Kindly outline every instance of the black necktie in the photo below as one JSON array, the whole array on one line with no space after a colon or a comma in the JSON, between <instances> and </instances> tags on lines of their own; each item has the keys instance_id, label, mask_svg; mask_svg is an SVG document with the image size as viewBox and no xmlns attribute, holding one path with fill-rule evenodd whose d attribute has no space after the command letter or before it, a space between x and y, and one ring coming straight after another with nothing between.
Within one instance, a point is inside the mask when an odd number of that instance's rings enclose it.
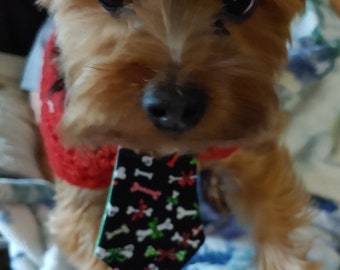
<instances>
[{"instance_id":1,"label":"black necktie","mask_svg":"<svg viewBox=\"0 0 340 270\"><path fill-rule=\"evenodd\" d=\"M196 171L197 159L193 156L188 155L182 156L175 155L159 159L145 155L138 155L128 149L120 149L117 158L110 192L97 243L96 255L114 269L125 270L174 270L181 269L196 252L204 240L203 228L200 220L196 187Z\"/></svg>"}]
</instances>

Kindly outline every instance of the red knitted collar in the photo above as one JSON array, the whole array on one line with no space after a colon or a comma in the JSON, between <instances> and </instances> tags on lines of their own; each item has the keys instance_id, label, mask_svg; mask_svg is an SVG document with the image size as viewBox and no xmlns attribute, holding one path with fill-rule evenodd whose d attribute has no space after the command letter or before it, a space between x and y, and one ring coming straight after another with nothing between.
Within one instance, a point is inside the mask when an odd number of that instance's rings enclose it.
<instances>
[{"instance_id":1,"label":"red knitted collar","mask_svg":"<svg viewBox=\"0 0 340 270\"><path fill-rule=\"evenodd\" d=\"M54 173L58 177L74 185L92 189L99 188L105 188L110 185L112 172L114 166L117 147L111 146L105 146L100 148L93 152L83 149L67 148L62 145L57 129L57 125L59 122L63 113L63 106L65 95L65 91L58 91L50 92L51 88L59 81L55 60L56 55L55 44L55 39L52 37L46 47L42 72L40 98L42 102L41 121L40 127L49 162ZM198 155L198 160L212 160L225 158L237 150L237 147L229 148L215 148Z\"/></svg>"}]
</instances>

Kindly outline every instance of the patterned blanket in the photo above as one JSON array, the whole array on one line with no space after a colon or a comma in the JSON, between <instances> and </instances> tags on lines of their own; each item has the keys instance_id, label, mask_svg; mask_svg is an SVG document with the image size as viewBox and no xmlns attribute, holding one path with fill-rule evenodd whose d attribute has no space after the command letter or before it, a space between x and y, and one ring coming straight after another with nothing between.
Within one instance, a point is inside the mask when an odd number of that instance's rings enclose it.
<instances>
[{"instance_id":1,"label":"patterned blanket","mask_svg":"<svg viewBox=\"0 0 340 270\"><path fill-rule=\"evenodd\" d=\"M11 266L13 270L72 270L56 246L49 242L49 238L44 225L48 215L54 204L53 199L54 190L52 185L47 181L29 179L17 181L10 179L0 179L0 196L1 200L0 209L0 230L10 242L9 248L11 257ZM197 253L183 270L235 270L254 269L253 265L254 251L251 241L237 221L233 216L221 217L208 206L201 198L201 215L205 225L206 241ZM340 270L340 209L338 205L330 201L314 196L312 207L316 214L312 226L306 228L306 232L314 236L313 247L309 254L310 259L324 262L324 270Z\"/></svg>"}]
</instances>

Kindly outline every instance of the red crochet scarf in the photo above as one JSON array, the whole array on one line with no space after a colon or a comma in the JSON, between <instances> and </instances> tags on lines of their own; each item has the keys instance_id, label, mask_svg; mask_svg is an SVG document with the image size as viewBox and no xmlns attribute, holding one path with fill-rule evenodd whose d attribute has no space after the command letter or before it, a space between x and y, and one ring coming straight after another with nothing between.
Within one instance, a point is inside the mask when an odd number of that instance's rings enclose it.
<instances>
[{"instance_id":1,"label":"red crochet scarf","mask_svg":"<svg viewBox=\"0 0 340 270\"><path fill-rule=\"evenodd\" d=\"M99 148L95 151L90 151L85 149L73 148L67 148L62 143L58 131L58 123L60 122L64 109L65 91L50 91L59 79L56 61L57 53L55 49L55 39L53 36L47 45L45 52L41 83L40 98L42 102L41 121L40 128L49 162L55 175L73 185L92 189L101 188L105 188L110 185L112 172L115 162L115 158L117 150L117 146L104 146ZM232 154L238 148L234 147L232 148L215 148L200 154L197 157L201 160L222 159Z\"/></svg>"}]
</instances>

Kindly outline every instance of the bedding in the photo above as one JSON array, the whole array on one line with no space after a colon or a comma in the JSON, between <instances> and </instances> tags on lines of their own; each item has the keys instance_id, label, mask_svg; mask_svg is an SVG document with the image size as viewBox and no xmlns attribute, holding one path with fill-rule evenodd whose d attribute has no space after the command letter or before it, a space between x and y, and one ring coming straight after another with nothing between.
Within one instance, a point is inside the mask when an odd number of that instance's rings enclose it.
<instances>
[{"instance_id":1,"label":"bedding","mask_svg":"<svg viewBox=\"0 0 340 270\"><path fill-rule=\"evenodd\" d=\"M284 138L293 156L298 172L302 175L309 190L314 195L310 206L315 213L312 225L305 229L305 233L314 236L313 247L309 254L310 259L324 261L324 270L340 270L340 184L340 87L340 20L329 8L327 1L310 0L302 17L295 21L292 27L293 32L292 43L289 47L289 63L282 75L277 90L281 100L282 107L292 118ZM12 270L72 270L61 252L52 242L47 232L45 223L54 203L53 198L54 192L52 183L43 180L35 158L32 124L33 118L26 106L13 106L18 110L17 114L7 115L10 120L5 123L13 123L15 136L11 137L3 131L3 120L4 114L0 114L0 197L0 233L7 239ZM207 236L205 243L183 270L236 270L253 269L254 250L250 239L233 216L223 217L214 212L201 198L201 213ZM9 105L7 95L0 95L0 106ZM0 84L8 78L8 74L0 78ZM21 100L17 91L12 97ZM18 68L14 71L20 74L22 68ZM7 137L19 139L10 142ZM15 84L11 84L11 89L19 87ZM5 163L1 160L10 160L12 163ZM30 66L26 66L26 76ZM8 152L9 148L16 151ZM4 70L0 68L2 75ZM6 143L1 144L6 139Z\"/></svg>"}]
</instances>

